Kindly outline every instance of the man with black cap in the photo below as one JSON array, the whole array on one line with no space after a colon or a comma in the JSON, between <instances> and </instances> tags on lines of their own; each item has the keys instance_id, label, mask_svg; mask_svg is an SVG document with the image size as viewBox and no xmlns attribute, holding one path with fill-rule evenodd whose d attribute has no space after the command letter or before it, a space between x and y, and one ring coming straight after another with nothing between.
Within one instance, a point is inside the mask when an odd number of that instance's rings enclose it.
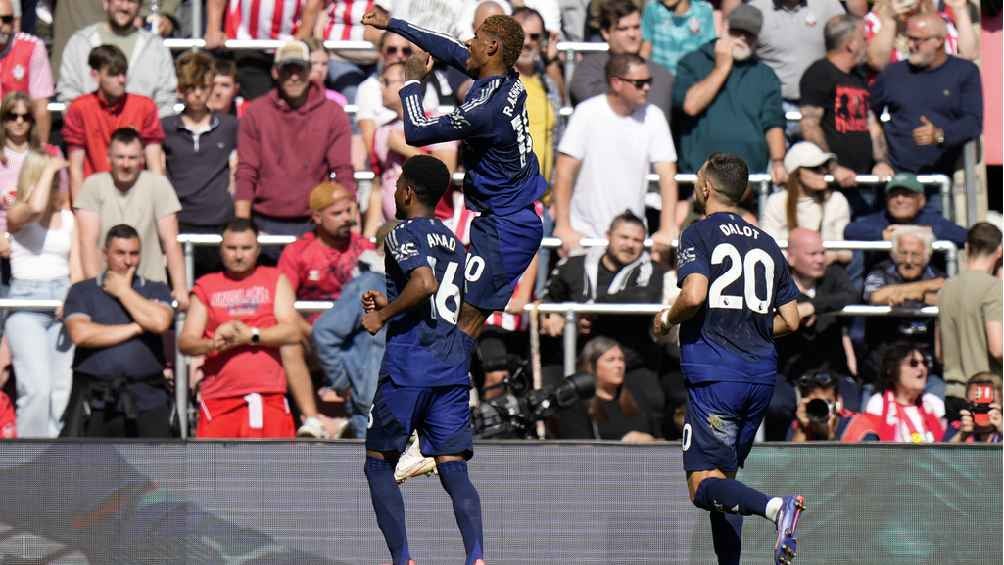
<instances>
[{"instance_id":1,"label":"man with black cap","mask_svg":"<svg viewBox=\"0 0 1004 565\"><path fill-rule=\"evenodd\" d=\"M238 141L238 164L235 175L235 213L237 217L251 219L258 229L269 234L299 236L313 228L309 206L309 193L318 183L334 175L338 183L354 194L355 185L350 157L351 128L346 114L338 104L327 99L322 86L309 80L310 49L301 40L291 40L276 51L272 72L278 87L253 101L239 124ZM279 247L269 246L262 251L263 262L274 265L279 255Z\"/></svg>"},{"instance_id":2,"label":"man with black cap","mask_svg":"<svg viewBox=\"0 0 1004 565\"><path fill-rule=\"evenodd\" d=\"M717 151L734 153L749 164L749 170L755 173L770 172L775 183L783 183L787 176L784 168L785 144L784 130L786 122L782 106L781 83L772 69L757 59L754 53L763 21L762 12L745 3L732 11L727 19L728 29L725 34L683 57L679 63L673 89L673 105L677 112L673 117L674 130L679 132L679 171L692 173L698 170L708 154Z\"/></svg>"}]
</instances>

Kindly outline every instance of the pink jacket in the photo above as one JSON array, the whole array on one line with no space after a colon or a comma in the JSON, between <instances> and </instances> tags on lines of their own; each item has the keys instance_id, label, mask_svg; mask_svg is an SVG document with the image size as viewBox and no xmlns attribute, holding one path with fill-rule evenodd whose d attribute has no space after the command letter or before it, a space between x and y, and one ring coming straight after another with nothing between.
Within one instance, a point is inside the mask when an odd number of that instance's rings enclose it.
<instances>
[{"instance_id":1,"label":"pink jacket","mask_svg":"<svg viewBox=\"0 0 1004 565\"><path fill-rule=\"evenodd\" d=\"M309 215L308 203L310 190L333 173L335 181L355 191L351 156L351 128L347 115L337 103L327 99L320 85L310 83L307 102L298 109L291 109L275 90L251 102L239 125L235 200L251 200L254 213L284 219L300 219Z\"/></svg>"}]
</instances>

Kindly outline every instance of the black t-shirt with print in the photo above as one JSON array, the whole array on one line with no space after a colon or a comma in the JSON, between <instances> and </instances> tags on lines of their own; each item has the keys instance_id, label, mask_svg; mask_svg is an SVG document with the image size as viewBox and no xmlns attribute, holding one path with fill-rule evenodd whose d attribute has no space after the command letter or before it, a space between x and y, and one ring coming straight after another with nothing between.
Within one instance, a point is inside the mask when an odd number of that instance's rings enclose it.
<instances>
[{"instance_id":1,"label":"black t-shirt with print","mask_svg":"<svg viewBox=\"0 0 1004 565\"><path fill-rule=\"evenodd\" d=\"M861 174L870 174L874 164L871 140L868 127L869 94L867 81L861 68L856 68L849 74L843 72L824 57L811 65L800 79L801 105L824 108L821 125L829 150L837 155L839 164Z\"/></svg>"}]
</instances>

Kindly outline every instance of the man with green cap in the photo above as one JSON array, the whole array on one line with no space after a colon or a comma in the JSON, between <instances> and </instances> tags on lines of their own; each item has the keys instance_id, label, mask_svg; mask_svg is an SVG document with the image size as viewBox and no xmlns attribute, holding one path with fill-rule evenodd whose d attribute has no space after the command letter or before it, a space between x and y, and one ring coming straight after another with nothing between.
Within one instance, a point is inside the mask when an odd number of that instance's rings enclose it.
<instances>
[{"instance_id":1,"label":"man with green cap","mask_svg":"<svg viewBox=\"0 0 1004 565\"><path fill-rule=\"evenodd\" d=\"M926 200L923 186L913 174L896 174L885 186L885 210L861 217L845 227L844 240L867 241L890 240L893 231L891 226L901 224L926 226L931 228L935 240L950 240L962 249L966 239L966 230L937 213L925 208ZM877 263L882 254L866 254L866 272Z\"/></svg>"}]
</instances>

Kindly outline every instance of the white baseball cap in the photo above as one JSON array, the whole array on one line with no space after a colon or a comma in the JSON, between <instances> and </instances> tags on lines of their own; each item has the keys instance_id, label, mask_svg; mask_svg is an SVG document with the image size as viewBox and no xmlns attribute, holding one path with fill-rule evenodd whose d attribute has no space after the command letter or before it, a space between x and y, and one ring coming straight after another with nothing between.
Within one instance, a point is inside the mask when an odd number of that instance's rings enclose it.
<instances>
[{"instance_id":1,"label":"white baseball cap","mask_svg":"<svg viewBox=\"0 0 1004 565\"><path fill-rule=\"evenodd\" d=\"M301 66L309 68L310 64L310 50L306 43L302 41L293 39L286 42L276 51L273 64L277 67L287 64L297 64Z\"/></svg>"},{"instance_id":2,"label":"white baseball cap","mask_svg":"<svg viewBox=\"0 0 1004 565\"><path fill-rule=\"evenodd\" d=\"M816 144L804 141L795 144L790 147L784 159L784 165L785 169L789 174L801 167L816 167L826 163L837 158L835 154L822 151Z\"/></svg>"}]
</instances>

